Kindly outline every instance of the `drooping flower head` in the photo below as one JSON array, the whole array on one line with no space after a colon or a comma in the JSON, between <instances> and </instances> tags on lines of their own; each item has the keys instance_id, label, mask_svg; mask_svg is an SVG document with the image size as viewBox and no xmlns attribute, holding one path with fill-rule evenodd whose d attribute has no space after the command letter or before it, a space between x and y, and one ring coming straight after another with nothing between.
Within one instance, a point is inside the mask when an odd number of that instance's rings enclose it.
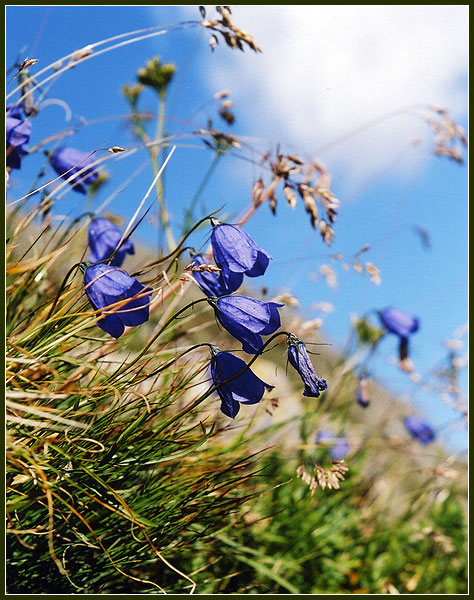
<instances>
[{"instance_id":1,"label":"drooping flower head","mask_svg":"<svg viewBox=\"0 0 474 600\"><path fill-rule=\"evenodd\" d=\"M412 415L404 418L404 423L406 428L411 435L419 442L424 445L427 445L435 439L435 433L433 429L425 422L417 416Z\"/></svg>"},{"instance_id":2,"label":"drooping flower head","mask_svg":"<svg viewBox=\"0 0 474 600\"><path fill-rule=\"evenodd\" d=\"M106 260L110 257L117 247L122 237L122 231L106 218L98 218L91 221L88 232L88 239L91 252L89 258L89 262L93 263ZM119 267L123 264L126 254L134 255L134 247L131 241L127 240L122 244L110 263L110 265Z\"/></svg>"},{"instance_id":3,"label":"drooping flower head","mask_svg":"<svg viewBox=\"0 0 474 600\"><path fill-rule=\"evenodd\" d=\"M262 399L265 389L271 390L273 387L263 381L259 378L248 368L243 360L228 352L221 351L214 345L211 349L212 355L210 367L211 375L214 385L218 386L216 390L221 400L221 411L227 416L233 418L237 415L240 409L240 404L256 404ZM235 375L242 372L239 376Z\"/></svg>"},{"instance_id":4,"label":"drooping flower head","mask_svg":"<svg viewBox=\"0 0 474 600\"><path fill-rule=\"evenodd\" d=\"M359 376L357 389L356 394L356 400L359 405L365 408L369 406L370 402L370 379L368 375L364 374Z\"/></svg>"},{"instance_id":5,"label":"drooping flower head","mask_svg":"<svg viewBox=\"0 0 474 600\"><path fill-rule=\"evenodd\" d=\"M316 440L316 444L327 444L330 449L330 455L332 460L340 460L345 458L349 451L349 445L346 437L343 433L337 436L330 430L321 430L317 433Z\"/></svg>"},{"instance_id":6,"label":"drooping flower head","mask_svg":"<svg viewBox=\"0 0 474 600\"><path fill-rule=\"evenodd\" d=\"M145 286L122 270L105 264L99 263L88 267L85 271L84 278L85 292L94 310L101 310L96 324L102 329L113 337L118 338L123 334L125 326L137 326L147 321L149 317L149 306L152 289ZM127 302L120 302L129 299Z\"/></svg>"},{"instance_id":7,"label":"drooping flower head","mask_svg":"<svg viewBox=\"0 0 474 600\"><path fill-rule=\"evenodd\" d=\"M55 150L49 159L51 165L58 175L67 180L71 179L70 184L75 191L86 194L87 190L86 186L95 182L99 178L99 173L95 168L90 166L94 161L88 154L79 150L69 147L65 147Z\"/></svg>"},{"instance_id":8,"label":"drooping flower head","mask_svg":"<svg viewBox=\"0 0 474 600\"><path fill-rule=\"evenodd\" d=\"M242 283L243 279L243 273L231 273L226 283L221 272L217 273L216 272L202 271L203 272L193 271L192 274L201 289L207 296L214 297L219 297L224 295L228 295L236 291ZM209 264L201 254L193 253L192 254L193 261L195 265Z\"/></svg>"},{"instance_id":9,"label":"drooping flower head","mask_svg":"<svg viewBox=\"0 0 474 600\"><path fill-rule=\"evenodd\" d=\"M409 345L408 340L410 335L419 329L419 319L399 309L390 307L378 312L382 324L389 332L393 333L399 337L399 353L400 365L404 371L410 372L413 368L413 364L409 358Z\"/></svg>"},{"instance_id":10,"label":"drooping flower head","mask_svg":"<svg viewBox=\"0 0 474 600\"><path fill-rule=\"evenodd\" d=\"M418 318L407 313L401 309L390 307L379 312L379 317L382 324L388 331L397 335L400 337L407 337L418 330L419 326L419 322Z\"/></svg>"},{"instance_id":11,"label":"drooping flower head","mask_svg":"<svg viewBox=\"0 0 474 600\"><path fill-rule=\"evenodd\" d=\"M256 277L263 275L272 257L255 243L251 237L240 228L233 225L226 224L222 224L215 220L212 220L213 230L211 236L211 243L215 262L222 270L222 276L227 285L230 285L229 281L234 273L242 273L250 277Z\"/></svg>"},{"instance_id":12,"label":"drooping flower head","mask_svg":"<svg viewBox=\"0 0 474 600\"><path fill-rule=\"evenodd\" d=\"M231 335L242 343L242 349L249 354L256 354L263 345L262 335L272 335L281 325L278 308L285 305L274 302L265 302L249 297L238 295L231 295L218 298L210 298L209 302L213 306L217 320Z\"/></svg>"},{"instance_id":13,"label":"drooping flower head","mask_svg":"<svg viewBox=\"0 0 474 600\"><path fill-rule=\"evenodd\" d=\"M21 169L21 158L29 153L23 146L29 142L32 126L29 120L25 121L22 116L21 110L20 106L16 105L12 107L6 106L6 118L5 122L6 128L6 166L12 169Z\"/></svg>"},{"instance_id":14,"label":"drooping flower head","mask_svg":"<svg viewBox=\"0 0 474 600\"><path fill-rule=\"evenodd\" d=\"M317 375L307 352L305 344L298 339L295 335L291 334L287 336L288 354L288 361L293 366L300 376L304 384L304 388L303 395L307 397L319 397L321 392L327 390L328 386L327 381Z\"/></svg>"}]
</instances>

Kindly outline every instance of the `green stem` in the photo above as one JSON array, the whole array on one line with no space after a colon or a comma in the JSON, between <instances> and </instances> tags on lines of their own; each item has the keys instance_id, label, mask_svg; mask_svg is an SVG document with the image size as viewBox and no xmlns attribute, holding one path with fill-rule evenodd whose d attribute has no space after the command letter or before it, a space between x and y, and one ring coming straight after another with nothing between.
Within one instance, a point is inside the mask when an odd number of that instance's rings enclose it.
<instances>
[{"instance_id":1,"label":"green stem","mask_svg":"<svg viewBox=\"0 0 474 600\"><path fill-rule=\"evenodd\" d=\"M155 177L159 170L158 163L158 159L160 152L163 135L166 104L166 96L165 92L159 93L159 104L157 126L155 137L155 142L160 143L151 150L151 159ZM161 178L156 182L156 187L159 205L158 210L158 216L165 233L167 244L169 250L176 245L174 239L170 226L164 198L164 192Z\"/></svg>"},{"instance_id":2,"label":"green stem","mask_svg":"<svg viewBox=\"0 0 474 600\"><path fill-rule=\"evenodd\" d=\"M202 180L191 201L189 206L186 211L184 221L185 221L183 235L186 231L191 225L193 221L193 213L196 206L198 200L205 188L216 168L220 159L224 153L217 151Z\"/></svg>"}]
</instances>

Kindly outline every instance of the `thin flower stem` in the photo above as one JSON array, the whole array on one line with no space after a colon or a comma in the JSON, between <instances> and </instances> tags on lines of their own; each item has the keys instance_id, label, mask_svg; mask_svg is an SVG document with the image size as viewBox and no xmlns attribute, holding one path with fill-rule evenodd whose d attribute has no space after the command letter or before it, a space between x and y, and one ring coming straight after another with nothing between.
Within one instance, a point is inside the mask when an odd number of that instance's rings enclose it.
<instances>
[{"instance_id":1,"label":"thin flower stem","mask_svg":"<svg viewBox=\"0 0 474 600\"><path fill-rule=\"evenodd\" d=\"M128 224L116 249L116 253L118 251L125 241L131 229L133 224L145 202L149 196L153 188L156 184L164 170L175 150L177 146L173 146L170 152L159 170L156 175L153 181Z\"/></svg>"},{"instance_id":2,"label":"thin flower stem","mask_svg":"<svg viewBox=\"0 0 474 600\"><path fill-rule=\"evenodd\" d=\"M214 157L198 187L185 213L184 221L185 221L184 227L187 228L193 221L193 214L196 204L214 172L217 167L220 160L224 153L220 152L217 152Z\"/></svg>"},{"instance_id":3,"label":"thin flower stem","mask_svg":"<svg viewBox=\"0 0 474 600\"><path fill-rule=\"evenodd\" d=\"M164 122L166 111L166 95L164 92L159 94L159 104L157 124L154 146L150 148L150 152L153 169L155 173L158 171L158 159L160 152L163 139ZM157 179L156 186L157 194L159 205L158 212L159 220L164 230L167 242L168 250L175 246L175 242L169 222L169 218L164 198L164 187L161 179Z\"/></svg>"}]
</instances>

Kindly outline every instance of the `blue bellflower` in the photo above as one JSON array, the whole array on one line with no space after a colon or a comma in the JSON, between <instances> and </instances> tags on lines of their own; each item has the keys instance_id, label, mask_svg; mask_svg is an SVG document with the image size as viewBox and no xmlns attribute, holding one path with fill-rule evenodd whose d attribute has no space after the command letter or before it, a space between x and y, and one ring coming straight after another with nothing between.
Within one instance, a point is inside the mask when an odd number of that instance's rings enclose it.
<instances>
[{"instance_id":1,"label":"blue bellflower","mask_svg":"<svg viewBox=\"0 0 474 600\"><path fill-rule=\"evenodd\" d=\"M366 375L361 375L359 378L358 385L356 393L356 400L359 405L365 408L369 406L370 402L370 378Z\"/></svg>"},{"instance_id":2,"label":"blue bellflower","mask_svg":"<svg viewBox=\"0 0 474 600\"><path fill-rule=\"evenodd\" d=\"M406 428L411 435L419 442L424 445L426 445L433 441L435 437L435 433L433 429L419 417L411 415L404 418L404 423Z\"/></svg>"},{"instance_id":3,"label":"blue bellflower","mask_svg":"<svg viewBox=\"0 0 474 600\"><path fill-rule=\"evenodd\" d=\"M30 121L25 121L22 116L20 107L16 105L12 107L6 106L6 118L5 122L6 130L6 166L12 169L21 169L21 158L29 153L23 146L29 142L32 127Z\"/></svg>"},{"instance_id":4,"label":"blue bellflower","mask_svg":"<svg viewBox=\"0 0 474 600\"><path fill-rule=\"evenodd\" d=\"M231 335L242 343L242 349L249 354L256 354L263 345L262 335L269 335L275 332L281 325L278 308L285 305L274 302L265 302L249 297L238 295L232 295L214 299L210 298L210 302L214 309L217 320Z\"/></svg>"},{"instance_id":5,"label":"blue bellflower","mask_svg":"<svg viewBox=\"0 0 474 600\"><path fill-rule=\"evenodd\" d=\"M328 385L326 380L317 376L307 352L305 344L292 334L287 336L288 352L288 360L299 374L304 384L304 388L303 395L307 397L319 397L321 392L327 390Z\"/></svg>"},{"instance_id":6,"label":"blue bellflower","mask_svg":"<svg viewBox=\"0 0 474 600\"><path fill-rule=\"evenodd\" d=\"M191 273L201 289L207 296L214 297L219 297L224 295L228 295L236 291L242 283L243 279L243 273L231 273L226 283L221 271L220 273L203 271L201 272L194 271ZM199 265L208 264L208 261L200 254L194 254L193 252L192 257L195 265Z\"/></svg>"},{"instance_id":7,"label":"blue bellflower","mask_svg":"<svg viewBox=\"0 0 474 600\"><path fill-rule=\"evenodd\" d=\"M256 277L263 275L272 257L258 246L249 235L245 233L242 229L233 225L225 224L220 224L214 225L211 237L211 243L215 262L218 267L222 269L222 276L228 286L233 273L242 273L250 277Z\"/></svg>"},{"instance_id":8,"label":"blue bellflower","mask_svg":"<svg viewBox=\"0 0 474 600\"><path fill-rule=\"evenodd\" d=\"M317 433L316 440L316 444L328 444L330 448L330 455L332 460L340 460L344 459L347 455L349 451L349 445L344 433L336 437L331 430L322 430Z\"/></svg>"},{"instance_id":9,"label":"blue bellflower","mask_svg":"<svg viewBox=\"0 0 474 600\"><path fill-rule=\"evenodd\" d=\"M87 155L89 154L70 147L64 147L54 151L49 160L51 165L58 175L67 180L73 178L70 182L73 189L79 193L86 194L87 190L86 185L93 183L98 179L99 173L95 168L90 166L94 161Z\"/></svg>"},{"instance_id":10,"label":"blue bellflower","mask_svg":"<svg viewBox=\"0 0 474 600\"><path fill-rule=\"evenodd\" d=\"M397 335L400 337L407 337L418 330L419 326L419 319L397 308L387 308L379 312L380 321L388 331Z\"/></svg>"},{"instance_id":11,"label":"blue bellflower","mask_svg":"<svg viewBox=\"0 0 474 600\"><path fill-rule=\"evenodd\" d=\"M214 385L219 386L216 390L221 400L221 411L227 416L234 419L240 409L240 404L256 404L262 399L265 389L273 389L273 386L268 385L259 378L248 368L243 360L228 352L224 352L215 347L212 347L212 357L210 367L211 375ZM234 376L243 370L241 374L230 381L223 383Z\"/></svg>"},{"instance_id":12,"label":"blue bellflower","mask_svg":"<svg viewBox=\"0 0 474 600\"><path fill-rule=\"evenodd\" d=\"M419 319L416 317L411 315L400 309L389 307L378 313L381 323L389 332L399 336L399 357L401 362L408 358L409 354L408 347L408 341L409 335L416 332L419 328Z\"/></svg>"},{"instance_id":13,"label":"blue bellflower","mask_svg":"<svg viewBox=\"0 0 474 600\"><path fill-rule=\"evenodd\" d=\"M94 263L107 260L116 249L122 237L122 233L112 222L105 218L99 218L92 220L89 226L88 235L89 246L91 251L89 258L89 262ZM110 265L119 267L123 264L126 254L134 255L134 247L131 241L127 240L122 244L110 263Z\"/></svg>"},{"instance_id":14,"label":"blue bellflower","mask_svg":"<svg viewBox=\"0 0 474 600\"><path fill-rule=\"evenodd\" d=\"M123 334L125 326L137 326L148 320L150 299L148 298L152 293L151 288L147 288L137 280L122 270L108 265L99 263L88 267L85 272L84 276L85 292L94 310L102 310L96 324L102 329L113 337L118 338ZM132 297L130 301L116 305L120 301L125 300Z\"/></svg>"}]
</instances>

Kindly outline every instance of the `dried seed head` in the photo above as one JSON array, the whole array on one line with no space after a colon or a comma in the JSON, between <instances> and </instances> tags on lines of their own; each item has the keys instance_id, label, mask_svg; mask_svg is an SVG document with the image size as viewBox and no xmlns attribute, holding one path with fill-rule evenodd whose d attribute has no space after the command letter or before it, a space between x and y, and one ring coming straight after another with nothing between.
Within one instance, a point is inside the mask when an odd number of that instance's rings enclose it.
<instances>
[{"instance_id":1,"label":"dried seed head","mask_svg":"<svg viewBox=\"0 0 474 600\"><path fill-rule=\"evenodd\" d=\"M276 212L277 198L274 192L272 191L268 198L270 209L273 215L276 215Z\"/></svg>"},{"instance_id":2,"label":"dried seed head","mask_svg":"<svg viewBox=\"0 0 474 600\"><path fill-rule=\"evenodd\" d=\"M19 73L20 72L29 67L35 64L40 61L37 59L29 59L28 57L24 59L18 69Z\"/></svg>"},{"instance_id":3,"label":"dried seed head","mask_svg":"<svg viewBox=\"0 0 474 600\"><path fill-rule=\"evenodd\" d=\"M319 223L320 232L322 237L324 241L327 245L331 245L332 242L334 237L334 233L333 229L329 226L325 220L321 220Z\"/></svg>"},{"instance_id":4,"label":"dried seed head","mask_svg":"<svg viewBox=\"0 0 474 600\"><path fill-rule=\"evenodd\" d=\"M298 157L294 155L287 155L287 159L293 162L298 165L302 165L304 164L302 160Z\"/></svg>"},{"instance_id":5,"label":"dried seed head","mask_svg":"<svg viewBox=\"0 0 474 600\"><path fill-rule=\"evenodd\" d=\"M235 115L228 109L226 105L229 104L231 107L233 103L230 101L226 101L228 102L223 102L220 107L219 112L220 117L228 124L232 126L235 121Z\"/></svg>"},{"instance_id":6,"label":"dried seed head","mask_svg":"<svg viewBox=\"0 0 474 600\"><path fill-rule=\"evenodd\" d=\"M336 289L338 284L337 281L337 277L335 271L328 265L324 264L319 267L319 272L325 277L327 285L332 289Z\"/></svg>"},{"instance_id":7,"label":"dried seed head","mask_svg":"<svg viewBox=\"0 0 474 600\"><path fill-rule=\"evenodd\" d=\"M380 273L379 269L372 263L367 261L365 263L365 268L368 273L369 273L371 281L378 286L381 282Z\"/></svg>"},{"instance_id":8,"label":"dried seed head","mask_svg":"<svg viewBox=\"0 0 474 600\"><path fill-rule=\"evenodd\" d=\"M184 267L185 272L186 271L199 272L209 272L214 273L219 272L222 270L220 268L215 265L209 264L205 264L197 265L193 262Z\"/></svg>"},{"instance_id":9,"label":"dried seed head","mask_svg":"<svg viewBox=\"0 0 474 600\"><path fill-rule=\"evenodd\" d=\"M311 223L313 228L316 228L318 221L318 214L315 197L311 192L309 187L305 184L298 184L298 191L300 195L303 200L305 206L306 212L310 214Z\"/></svg>"},{"instance_id":10,"label":"dried seed head","mask_svg":"<svg viewBox=\"0 0 474 600\"><path fill-rule=\"evenodd\" d=\"M210 46L212 51L214 51L216 46L218 43L218 38L214 35L212 35L209 39L209 44Z\"/></svg>"},{"instance_id":11,"label":"dried seed head","mask_svg":"<svg viewBox=\"0 0 474 600\"><path fill-rule=\"evenodd\" d=\"M254 185L252 189L252 199L253 205L255 208L259 206L262 202L261 196L265 186L264 181L260 178L259 178Z\"/></svg>"},{"instance_id":12,"label":"dried seed head","mask_svg":"<svg viewBox=\"0 0 474 600\"><path fill-rule=\"evenodd\" d=\"M308 332L314 331L318 329L322 326L323 322L324 321L320 318L316 318L316 319L308 321L302 323L299 329L301 334L310 333Z\"/></svg>"},{"instance_id":13,"label":"dried seed head","mask_svg":"<svg viewBox=\"0 0 474 600\"><path fill-rule=\"evenodd\" d=\"M339 489L340 485L339 482L344 480L345 474L348 470L348 468L345 464L343 459L339 461L332 461L332 465L329 469L316 465L314 469L315 475L319 485L323 490L327 487L330 489Z\"/></svg>"},{"instance_id":14,"label":"dried seed head","mask_svg":"<svg viewBox=\"0 0 474 600\"><path fill-rule=\"evenodd\" d=\"M71 66L71 63L79 62L81 60L92 54L93 50L91 45L89 45L75 52L71 57L69 63Z\"/></svg>"},{"instance_id":15,"label":"dried seed head","mask_svg":"<svg viewBox=\"0 0 474 600\"><path fill-rule=\"evenodd\" d=\"M274 299L275 302L281 302L288 306L293 307L298 307L300 304L297 298L294 297L291 293L287 292L281 294Z\"/></svg>"},{"instance_id":16,"label":"dried seed head","mask_svg":"<svg viewBox=\"0 0 474 600\"><path fill-rule=\"evenodd\" d=\"M292 188L288 182L285 182L284 188L283 192L289 206L293 209L294 209L297 203L297 197L296 193Z\"/></svg>"},{"instance_id":17,"label":"dried seed head","mask_svg":"<svg viewBox=\"0 0 474 600\"><path fill-rule=\"evenodd\" d=\"M127 150L119 146L113 146L106 149L108 152L115 153L125 152Z\"/></svg>"},{"instance_id":18,"label":"dried seed head","mask_svg":"<svg viewBox=\"0 0 474 600\"><path fill-rule=\"evenodd\" d=\"M227 98L230 94L231 93L227 90L223 90L219 92L218 91L215 95L214 93L214 99L216 100L224 98Z\"/></svg>"}]
</instances>

